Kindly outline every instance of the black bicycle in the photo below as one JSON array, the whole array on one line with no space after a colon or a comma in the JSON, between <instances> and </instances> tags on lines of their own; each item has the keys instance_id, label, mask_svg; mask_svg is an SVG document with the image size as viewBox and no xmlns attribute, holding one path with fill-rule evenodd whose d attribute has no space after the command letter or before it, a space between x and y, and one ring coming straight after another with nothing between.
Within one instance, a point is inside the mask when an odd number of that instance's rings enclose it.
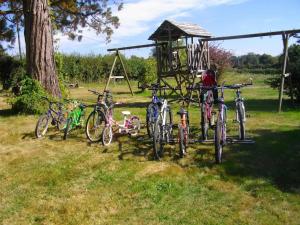
<instances>
[{"instance_id":1,"label":"black bicycle","mask_svg":"<svg viewBox=\"0 0 300 225\"><path fill-rule=\"evenodd\" d=\"M43 137L47 133L49 125L49 123L54 126L59 130L63 130L65 126L66 122L65 110L64 110L63 106L64 104L60 102L54 101L50 101L47 97L43 97L41 98L45 100L48 102L49 106L47 112L39 117L35 130L35 135L38 139L39 138ZM65 100L63 101L67 101L69 100Z\"/></svg>"},{"instance_id":2,"label":"black bicycle","mask_svg":"<svg viewBox=\"0 0 300 225\"><path fill-rule=\"evenodd\" d=\"M86 135L88 139L92 142L97 142L101 141L102 137L102 133L105 127L106 121L106 115L109 108L112 103L112 96L110 92L109 91L105 91L102 93L98 92L94 90L88 90L93 94L97 95L97 102L94 106L93 110L88 117L86 123Z\"/></svg>"}]
</instances>

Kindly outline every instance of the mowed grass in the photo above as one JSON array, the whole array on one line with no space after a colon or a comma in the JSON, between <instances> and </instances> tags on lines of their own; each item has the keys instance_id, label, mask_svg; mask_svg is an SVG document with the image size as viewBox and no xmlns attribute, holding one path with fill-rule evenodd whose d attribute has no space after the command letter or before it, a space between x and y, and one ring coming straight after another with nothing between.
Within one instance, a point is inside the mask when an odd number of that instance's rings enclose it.
<instances>
[{"instance_id":1,"label":"mowed grass","mask_svg":"<svg viewBox=\"0 0 300 225\"><path fill-rule=\"evenodd\" d=\"M62 141L62 134L52 129L45 138L39 140L34 138L34 130L38 116L13 115L5 101L5 95L1 94L0 107L0 224L173 224L300 224L300 117L299 106L292 107L288 100L284 99L283 112L278 115L277 110L278 91L270 88L263 82L268 76L228 73L224 79L229 83L247 81L251 75L254 81L254 86L243 90L247 111L250 116L247 120L247 135L257 143L251 145L241 144L231 144L225 147L224 162L220 165L214 164L214 145L197 143L189 145L187 158L178 159L178 148L177 144L165 146L165 158L159 162L153 160L151 141L147 137L144 127L139 137L132 137L117 135L110 146L105 148L99 144L88 144L83 130L75 130L66 141ZM139 93L134 83L135 97L131 96L126 85L122 83L111 86L116 101L125 103L115 110L115 117L120 120L122 110L127 109L145 121L145 108L150 99L151 92ZM81 88L71 90L71 96L88 103L92 103L97 99L87 89L95 89L102 90L103 85L93 84L83 84ZM228 125L231 135L237 135L237 125L232 122L234 116L233 91L226 91L225 96L229 108ZM189 108L193 130L192 138L199 139L199 110L195 105ZM172 103L174 120L177 124L179 119L176 113L179 108L179 103Z\"/></svg>"}]
</instances>

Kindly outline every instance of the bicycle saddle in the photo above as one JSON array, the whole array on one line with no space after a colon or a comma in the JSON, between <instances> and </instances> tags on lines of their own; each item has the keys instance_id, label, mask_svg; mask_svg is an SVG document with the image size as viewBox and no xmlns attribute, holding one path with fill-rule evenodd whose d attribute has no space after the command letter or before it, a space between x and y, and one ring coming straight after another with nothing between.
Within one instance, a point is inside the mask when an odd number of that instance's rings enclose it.
<instances>
[{"instance_id":1,"label":"bicycle saddle","mask_svg":"<svg viewBox=\"0 0 300 225\"><path fill-rule=\"evenodd\" d=\"M122 113L124 116L129 115L132 113L129 111L122 111Z\"/></svg>"},{"instance_id":2,"label":"bicycle saddle","mask_svg":"<svg viewBox=\"0 0 300 225\"><path fill-rule=\"evenodd\" d=\"M179 112L177 112L178 115L187 114L188 114L188 111L184 109L181 108Z\"/></svg>"}]
</instances>

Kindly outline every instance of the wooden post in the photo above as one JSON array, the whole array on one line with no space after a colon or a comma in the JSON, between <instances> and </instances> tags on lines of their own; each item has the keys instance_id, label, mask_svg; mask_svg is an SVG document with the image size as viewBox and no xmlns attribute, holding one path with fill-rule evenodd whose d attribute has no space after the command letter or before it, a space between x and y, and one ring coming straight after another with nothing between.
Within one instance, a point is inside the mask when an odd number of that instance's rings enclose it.
<instances>
[{"instance_id":1,"label":"wooden post","mask_svg":"<svg viewBox=\"0 0 300 225\"><path fill-rule=\"evenodd\" d=\"M130 91L133 97L133 95L134 95L130 84L126 69L122 59L119 53L119 51L117 51L117 55L119 58L124 71L125 77L129 87Z\"/></svg>"},{"instance_id":2,"label":"wooden post","mask_svg":"<svg viewBox=\"0 0 300 225\"><path fill-rule=\"evenodd\" d=\"M168 71L173 71L172 62L172 39L171 28L169 24L168 29L168 43L169 41L168 48L168 55L169 67Z\"/></svg>"},{"instance_id":3,"label":"wooden post","mask_svg":"<svg viewBox=\"0 0 300 225\"><path fill-rule=\"evenodd\" d=\"M278 112L281 112L282 106L283 93L284 87L284 82L286 71L287 64L288 52L288 43L289 35L284 33L282 34L284 49L284 60L283 65L281 78L281 82L279 96L279 103Z\"/></svg>"},{"instance_id":4,"label":"wooden post","mask_svg":"<svg viewBox=\"0 0 300 225\"><path fill-rule=\"evenodd\" d=\"M106 83L106 85L104 89L104 91L107 90L108 86L110 82L111 77L113 73L115 66L118 56L118 52L115 56L113 64L109 75L108 79Z\"/></svg>"}]
</instances>

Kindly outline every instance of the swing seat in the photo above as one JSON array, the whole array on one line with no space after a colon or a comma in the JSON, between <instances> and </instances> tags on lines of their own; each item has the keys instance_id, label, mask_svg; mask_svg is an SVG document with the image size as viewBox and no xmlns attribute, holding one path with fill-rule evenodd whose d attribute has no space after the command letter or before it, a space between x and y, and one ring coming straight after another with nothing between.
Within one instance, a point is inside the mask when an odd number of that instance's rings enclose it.
<instances>
[{"instance_id":1,"label":"swing seat","mask_svg":"<svg viewBox=\"0 0 300 225\"><path fill-rule=\"evenodd\" d=\"M124 76L111 76L112 79L124 79Z\"/></svg>"},{"instance_id":2,"label":"swing seat","mask_svg":"<svg viewBox=\"0 0 300 225\"><path fill-rule=\"evenodd\" d=\"M127 116L131 114L131 112L129 111L122 111L122 114L125 116Z\"/></svg>"}]
</instances>

